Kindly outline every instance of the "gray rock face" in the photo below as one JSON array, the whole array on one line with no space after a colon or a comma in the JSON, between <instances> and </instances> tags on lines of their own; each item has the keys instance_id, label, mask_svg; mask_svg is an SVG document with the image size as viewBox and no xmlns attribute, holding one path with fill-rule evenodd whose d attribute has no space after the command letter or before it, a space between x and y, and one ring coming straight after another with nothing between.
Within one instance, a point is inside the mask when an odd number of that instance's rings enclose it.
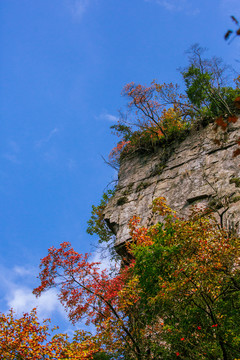
<instances>
[{"instance_id":1,"label":"gray rock face","mask_svg":"<svg viewBox=\"0 0 240 360\"><path fill-rule=\"evenodd\" d=\"M143 155L137 154L133 157L124 159L119 170L119 180L116 193L109 202L105 210L105 219L116 235L116 246L122 245L130 239L128 224L129 220L134 214L141 217L141 225L149 225L158 220L153 218L151 211L151 205L154 198L162 196L166 198L167 204L181 216L187 217L191 210L192 206L196 206L217 208L216 216L220 219L220 215L224 212L222 217L224 226L233 230L240 234L240 156L233 157L233 151L237 149L236 140L240 138L240 118L237 123L232 125L227 133L223 133L219 130L215 132L213 124L192 133L180 144L174 143L166 149L160 149L152 154ZM216 144L216 138L221 138L221 144Z\"/></svg>"}]
</instances>

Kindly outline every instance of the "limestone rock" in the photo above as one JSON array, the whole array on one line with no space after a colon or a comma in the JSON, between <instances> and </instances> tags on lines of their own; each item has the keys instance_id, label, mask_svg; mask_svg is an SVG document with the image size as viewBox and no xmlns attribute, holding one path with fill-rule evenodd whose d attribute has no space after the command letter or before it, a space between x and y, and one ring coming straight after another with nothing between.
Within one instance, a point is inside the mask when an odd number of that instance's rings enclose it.
<instances>
[{"instance_id":1,"label":"limestone rock","mask_svg":"<svg viewBox=\"0 0 240 360\"><path fill-rule=\"evenodd\" d=\"M116 246L123 244L130 239L128 225L129 219L134 215L139 215L142 220L141 225L148 225L155 220L151 217L151 205L154 198L161 196L165 197L168 205L176 211L178 215L187 217L193 205L212 207L218 205L218 212L220 213L229 206L223 217L224 225L240 234L240 156L233 157L233 152L237 147L236 142L240 137L240 118L237 123L232 125L227 133L215 132L213 124L193 132L182 142L170 144L167 150L159 148L155 153L142 155L138 154L124 159L119 170L117 190L113 198L111 198L105 210L105 219L116 234ZM225 138L220 145L215 142L217 136L224 136Z\"/></svg>"}]
</instances>

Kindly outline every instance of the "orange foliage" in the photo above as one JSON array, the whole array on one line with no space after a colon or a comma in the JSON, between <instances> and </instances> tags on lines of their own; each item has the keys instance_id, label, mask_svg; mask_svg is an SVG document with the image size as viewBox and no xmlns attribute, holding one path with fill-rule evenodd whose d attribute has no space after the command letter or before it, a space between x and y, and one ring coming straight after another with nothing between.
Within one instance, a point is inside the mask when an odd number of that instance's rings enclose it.
<instances>
[{"instance_id":1,"label":"orange foliage","mask_svg":"<svg viewBox=\"0 0 240 360\"><path fill-rule=\"evenodd\" d=\"M43 325L41 325L38 319L35 307L30 313L24 313L21 318L16 318L13 310L11 309L8 314L0 313L0 359L5 360L35 360L50 359L55 360L59 359L84 360L89 360L93 358L93 354L99 352L99 346L96 338L91 336L83 331L76 331L73 338L72 342L69 342L67 334L58 334L51 336L52 331L56 329L49 330L50 319L43 320Z\"/></svg>"},{"instance_id":2,"label":"orange foliage","mask_svg":"<svg viewBox=\"0 0 240 360\"><path fill-rule=\"evenodd\" d=\"M49 341L46 340L49 335L49 327L46 323L50 320L44 320L43 325L39 324L35 308L29 313L24 313L22 317L18 319L15 318L13 310L10 310L7 315L0 313L0 358L8 360L22 359L27 360L34 360L41 359L45 357L48 357L52 359L57 359L61 358L61 354L64 347L64 337L60 335L54 337Z\"/></svg>"}]
</instances>

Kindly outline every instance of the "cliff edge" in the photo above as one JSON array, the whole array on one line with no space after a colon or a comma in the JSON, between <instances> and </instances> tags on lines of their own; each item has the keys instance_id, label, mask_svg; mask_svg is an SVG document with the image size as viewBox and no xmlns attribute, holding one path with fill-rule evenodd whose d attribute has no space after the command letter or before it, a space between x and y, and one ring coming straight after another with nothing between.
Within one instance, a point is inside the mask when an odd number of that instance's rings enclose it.
<instances>
[{"instance_id":1,"label":"cliff edge","mask_svg":"<svg viewBox=\"0 0 240 360\"><path fill-rule=\"evenodd\" d=\"M240 118L236 123L231 125L226 133L219 129L216 131L214 123L207 126L191 132L185 140L180 143L176 141L163 148L157 149L153 154L136 154L125 158L121 163L118 178L118 184L115 195L111 198L104 211L104 217L107 223L116 236L116 247L118 248L130 239L128 224L130 218L134 215L141 216L141 225L149 225L155 222L151 212L151 203L155 197L165 197L169 206L176 211L178 215L185 217L190 213L192 206L210 207L214 210L220 222L222 216L223 225L239 234L240 230L240 156L233 157L233 153L237 146L236 142L240 137Z\"/></svg>"}]
</instances>

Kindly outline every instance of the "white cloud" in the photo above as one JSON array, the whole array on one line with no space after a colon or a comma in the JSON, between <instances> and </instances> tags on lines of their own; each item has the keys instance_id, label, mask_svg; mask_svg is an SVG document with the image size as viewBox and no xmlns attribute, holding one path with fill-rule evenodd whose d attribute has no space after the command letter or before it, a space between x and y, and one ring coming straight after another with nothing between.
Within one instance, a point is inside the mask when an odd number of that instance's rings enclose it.
<instances>
[{"instance_id":1,"label":"white cloud","mask_svg":"<svg viewBox=\"0 0 240 360\"><path fill-rule=\"evenodd\" d=\"M52 317L52 313L56 313L66 320L66 313L63 307L60 303L57 296L57 291L54 289L49 290L44 293L38 298L31 293L36 283L36 276L38 272L37 269L32 267L16 266L12 269L1 266L0 271L0 292L6 295L1 298L1 307L0 311L8 311L11 307L19 316L24 312L30 312L32 308L37 307L38 315L40 319Z\"/></svg>"},{"instance_id":2,"label":"white cloud","mask_svg":"<svg viewBox=\"0 0 240 360\"><path fill-rule=\"evenodd\" d=\"M52 164L63 167L70 171L72 171L77 168L77 163L72 157L68 157L64 150L64 146L60 142L57 136L61 131L59 128L55 127L48 133L43 137L37 141L35 141L35 148L43 160L47 163Z\"/></svg>"},{"instance_id":3,"label":"white cloud","mask_svg":"<svg viewBox=\"0 0 240 360\"><path fill-rule=\"evenodd\" d=\"M97 117L95 118L102 120L106 120L110 122L115 122L115 123L117 122L119 118L116 116L106 112L104 112Z\"/></svg>"},{"instance_id":4,"label":"white cloud","mask_svg":"<svg viewBox=\"0 0 240 360\"><path fill-rule=\"evenodd\" d=\"M98 252L96 252L91 256L90 261L94 262L98 262L100 263L99 265L99 269L101 270L110 269L111 265L111 260L110 262L109 257L102 257L100 253Z\"/></svg>"},{"instance_id":5,"label":"white cloud","mask_svg":"<svg viewBox=\"0 0 240 360\"><path fill-rule=\"evenodd\" d=\"M184 12L188 15L195 15L199 13L199 9L191 4L188 0L146 0L144 1L150 2L154 2L163 7L167 10L169 11L176 12Z\"/></svg>"},{"instance_id":6,"label":"white cloud","mask_svg":"<svg viewBox=\"0 0 240 360\"><path fill-rule=\"evenodd\" d=\"M100 248L93 253L90 258L90 261L93 262L98 262L100 263L99 266L100 271L107 269L105 270L108 270L106 271L115 269L115 270L119 269L120 263L121 262L117 262L116 264L116 260L111 261L111 257L112 257L109 250L109 246L107 245L101 244L101 248Z\"/></svg>"},{"instance_id":7,"label":"white cloud","mask_svg":"<svg viewBox=\"0 0 240 360\"><path fill-rule=\"evenodd\" d=\"M13 271L17 276L21 276L23 277L36 275L37 277L37 273L35 268L30 267L18 266L14 266Z\"/></svg>"},{"instance_id":8,"label":"white cloud","mask_svg":"<svg viewBox=\"0 0 240 360\"><path fill-rule=\"evenodd\" d=\"M6 300L8 308L13 308L17 314L21 314L24 312L29 312L33 308L37 308L39 318L48 318L52 313L56 311L65 317L65 313L63 308L59 302L57 295L56 290L51 290L47 291L40 296L42 297L37 298L32 293L32 289L25 287L14 286L11 290L9 294L7 295Z\"/></svg>"}]
</instances>

